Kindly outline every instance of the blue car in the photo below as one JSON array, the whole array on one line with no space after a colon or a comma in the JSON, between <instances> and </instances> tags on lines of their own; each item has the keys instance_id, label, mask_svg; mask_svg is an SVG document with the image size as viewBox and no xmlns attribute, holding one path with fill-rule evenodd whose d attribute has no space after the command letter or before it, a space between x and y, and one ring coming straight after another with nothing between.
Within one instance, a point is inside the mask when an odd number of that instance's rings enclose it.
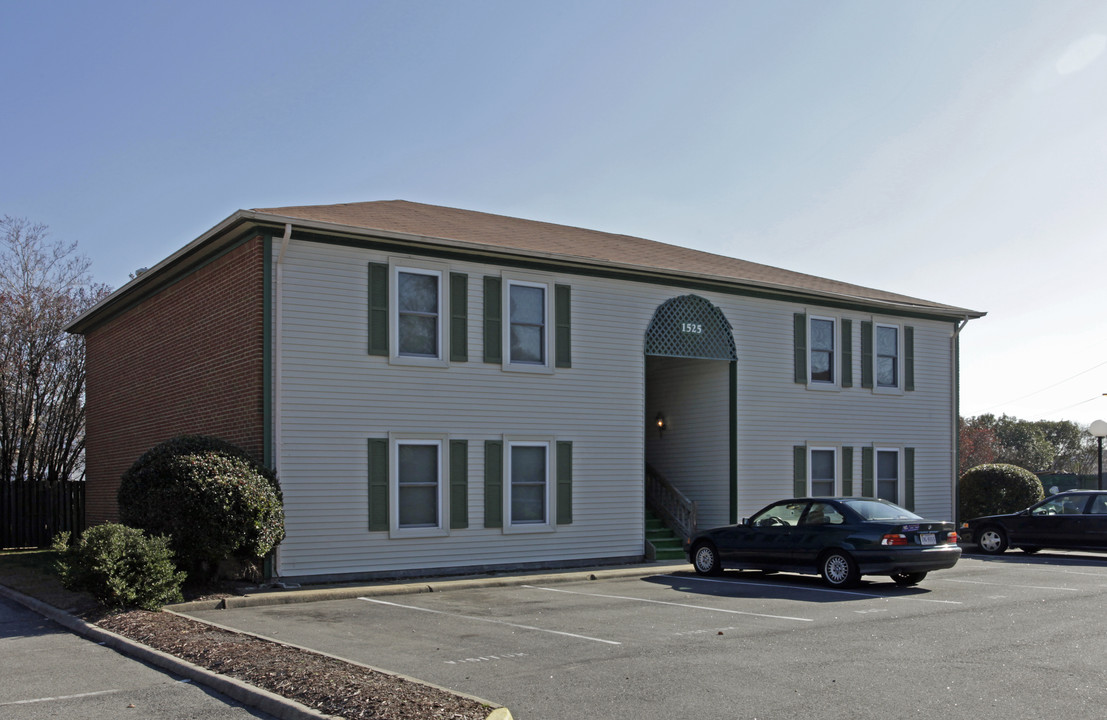
<instances>
[{"instance_id":1,"label":"blue car","mask_svg":"<svg viewBox=\"0 0 1107 720\"><path fill-rule=\"evenodd\" d=\"M954 522L928 520L890 502L871 498L840 497L836 498L796 498L778 501L764 508L738 525L715 528L698 533L685 541L685 551L698 574L717 575L725 569L749 569L820 574L828 585L839 588L855 586L863 575L887 575L899 586L910 586L919 583L929 572L953 567L962 555Z\"/></svg>"}]
</instances>

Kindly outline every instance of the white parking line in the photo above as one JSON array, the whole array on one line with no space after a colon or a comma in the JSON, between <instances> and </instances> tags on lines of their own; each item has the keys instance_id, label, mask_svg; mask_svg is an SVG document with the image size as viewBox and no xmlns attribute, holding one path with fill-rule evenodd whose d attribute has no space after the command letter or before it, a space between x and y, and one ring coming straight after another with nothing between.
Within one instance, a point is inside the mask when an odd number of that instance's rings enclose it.
<instances>
[{"instance_id":1,"label":"white parking line","mask_svg":"<svg viewBox=\"0 0 1107 720\"><path fill-rule=\"evenodd\" d=\"M66 700L98 696L117 693L122 691L117 689L107 690L72 695L48 697L0 703L0 707L7 706L39 703Z\"/></svg>"},{"instance_id":2,"label":"white parking line","mask_svg":"<svg viewBox=\"0 0 1107 720\"><path fill-rule=\"evenodd\" d=\"M787 620L801 622L813 622L813 619L787 616L773 615L722 608L718 608L682 603L655 600L624 596L573 591L557 588L523 585L522 587L553 592L604 598L626 600L639 602L672 606L700 610L781 620Z\"/></svg>"},{"instance_id":3,"label":"white parking line","mask_svg":"<svg viewBox=\"0 0 1107 720\"><path fill-rule=\"evenodd\" d=\"M796 588L807 591L827 593L886 600L912 600L920 602L927 602L941 604L964 604L959 601L942 600L912 596L891 596L819 587ZM753 582L737 580L724 580L701 577L660 575L664 578L736 585L748 585L758 587L786 587L777 585L772 585L762 582Z\"/></svg>"},{"instance_id":4,"label":"white parking line","mask_svg":"<svg viewBox=\"0 0 1107 720\"><path fill-rule=\"evenodd\" d=\"M1008 583L988 582L969 580L946 579L945 582L950 582L966 584L987 585L1015 588L1027 589L1071 591L1078 592L1078 588L1051 586L1016 585Z\"/></svg>"},{"instance_id":5,"label":"white parking line","mask_svg":"<svg viewBox=\"0 0 1107 720\"><path fill-rule=\"evenodd\" d=\"M559 635L596 642L612 645L621 645L621 642L597 638L571 633L512 623L494 619L460 614L390 602L368 597L358 597L359 600L378 604L465 619L503 625L522 629Z\"/></svg>"}]
</instances>

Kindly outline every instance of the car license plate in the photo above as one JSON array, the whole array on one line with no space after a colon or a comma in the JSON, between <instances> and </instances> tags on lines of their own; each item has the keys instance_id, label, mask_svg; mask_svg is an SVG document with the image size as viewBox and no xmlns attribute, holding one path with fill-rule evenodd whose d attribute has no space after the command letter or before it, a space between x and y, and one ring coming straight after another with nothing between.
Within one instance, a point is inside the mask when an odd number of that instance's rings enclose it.
<instances>
[{"instance_id":1,"label":"car license plate","mask_svg":"<svg viewBox=\"0 0 1107 720\"><path fill-rule=\"evenodd\" d=\"M919 538L920 544L925 545L936 545L936 537L935 533L920 533Z\"/></svg>"}]
</instances>

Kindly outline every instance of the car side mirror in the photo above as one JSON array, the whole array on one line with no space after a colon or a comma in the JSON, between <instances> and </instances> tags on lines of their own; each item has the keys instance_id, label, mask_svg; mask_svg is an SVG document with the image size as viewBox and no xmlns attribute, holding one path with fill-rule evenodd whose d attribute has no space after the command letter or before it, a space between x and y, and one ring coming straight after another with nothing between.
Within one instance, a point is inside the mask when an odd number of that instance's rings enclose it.
<instances>
[{"instance_id":1,"label":"car side mirror","mask_svg":"<svg viewBox=\"0 0 1107 720\"><path fill-rule=\"evenodd\" d=\"M742 518L740 524L743 526L749 526L751 520L747 517L743 517L745 518Z\"/></svg>"}]
</instances>

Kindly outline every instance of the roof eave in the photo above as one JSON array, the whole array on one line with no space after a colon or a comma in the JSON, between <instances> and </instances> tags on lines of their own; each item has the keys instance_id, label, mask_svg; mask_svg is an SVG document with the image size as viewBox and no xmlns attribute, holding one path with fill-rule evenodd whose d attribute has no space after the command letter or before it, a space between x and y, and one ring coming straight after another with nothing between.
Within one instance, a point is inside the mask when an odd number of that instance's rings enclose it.
<instances>
[{"instance_id":1,"label":"roof eave","mask_svg":"<svg viewBox=\"0 0 1107 720\"><path fill-rule=\"evenodd\" d=\"M986 313L955 307L898 302L755 280L684 271L557 253L518 249L502 246L305 219L251 210L238 210L185 246L119 288L71 322L65 329L71 333L83 333L98 322L99 318L124 305L133 297L166 281L165 275L180 266L191 267L218 253L242 233L231 232L251 226L280 228L290 224L295 228L336 236L391 239L432 248L448 248L491 256L540 259L553 263L619 271L628 274L745 288L811 301L820 299L863 305L892 312L912 312L958 320L982 318Z\"/></svg>"}]
</instances>

